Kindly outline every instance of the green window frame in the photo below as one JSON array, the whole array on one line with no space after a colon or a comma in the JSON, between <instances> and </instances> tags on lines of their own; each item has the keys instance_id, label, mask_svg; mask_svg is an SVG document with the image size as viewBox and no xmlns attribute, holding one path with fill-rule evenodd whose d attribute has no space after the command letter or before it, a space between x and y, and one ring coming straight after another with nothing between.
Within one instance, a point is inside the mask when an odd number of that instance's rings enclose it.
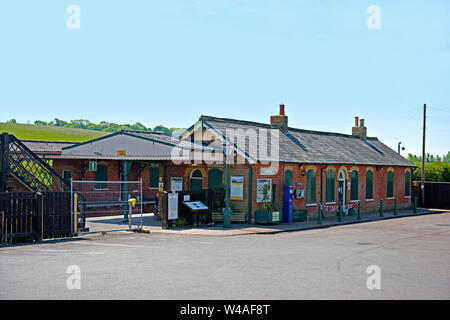
<instances>
[{"instance_id":1,"label":"green window frame","mask_svg":"<svg viewBox=\"0 0 450 320\"><path fill-rule=\"evenodd\" d=\"M366 173L366 199L369 200L373 199L373 172L372 170L368 170Z\"/></svg>"},{"instance_id":2,"label":"green window frame","mask_svg":"<svg viewBox=\"0 0 450 320\"><path fill-rule=\"evenodd\" d=\"M393 175L393 171L388 171L387 176L387 192L386 194L387 198L392 198L393 196L394 191L393 180L394 179Z\"/></svg>"},{"instance_id":3,"label":"green window frame","mask_svg":"<svg viewBox=\"0 0 450 320\"><path fill-rule=\"evenodd\" d=\"M358 172L357 170L353 170L351 173L351 191L350 196L351 196L350 200L358 200Z\"/></svg>"},{"instance_id":4,"label":"green window frame","mask_svg":"<svg viewBox=\"0 0 450 320\"><path fill-rule=\"evenodd\" d=\"M63 170L62 175L64 180L69 183L71 182L71 171L69 170Z\"/></svg>"},{"instance_id":5,"label":"green window frame","mask_svg":"<svg viewBox=\"0 0 450 320\"><path fill-rule=\"evenodd\" d=\"M159 186L159 167L150 167L149 178L149 188L158 188Z\"/></svg>"},{"instance_id":6,"label":"green window frame","mask_svg":"<svg viewBox=\"0 0 450 320\"><path fill-rule=\"evenodd\" d=\"M201 190L202 188L202 183L203 177L201 171L197 169L196 169L191 173L190 184L190 190Z\"/></svg>"},{"instance_id":7,"label":"green window frame","mask_svg":"<svg viewBox=\"0 0 450 320\"><path fill-rule=\"evenodd\" d=\"M410 171L406 171L405 174L405 197L406 197L410 196L411 186Z\"/></svg>"},{"instance_id":8,"label":"green window frame","mask_svg":"<svg viewBox=\"0 0 450 320\"><path fill-rule=\"evenodd\" d=\"M286 170L285 173L285 184L290 185L288 186L292 186L293 174L294 173L290 170Z\"/></svg>"},{"instance_id":9,"label":"green window frame","mask_svg":"<svg viewBox=\"0 0 450 320\"><path fill-rule=\"evenodd\" d=\"M95 173L95 180L98 181L107 181L107 165L98 164ZM105 183L96 183L95 188L96 189L100 190L105 189L107 189L107 184Z\"/></svg>"},{"instance_id":10,"label":"green window frame","mask_svg":"<svg viewBox=\"0 0 450 320\"><path fill-rule=\"evenodd\" d=\"M326 173L326 202L335 202L335 172L332 170L328 170Z\"/></svg>"},{"instance_id":11,"label":"green window frame","mask_svg":"<svg viewBox=\"0 0 450 320\"><path fill-rule=\"evenodd\" d=\"M307 171L307 175L306 194L306 203L308 204L312 204L316 203L316 174L315 170L311 169Z\"/></svg>"}]
</instances>

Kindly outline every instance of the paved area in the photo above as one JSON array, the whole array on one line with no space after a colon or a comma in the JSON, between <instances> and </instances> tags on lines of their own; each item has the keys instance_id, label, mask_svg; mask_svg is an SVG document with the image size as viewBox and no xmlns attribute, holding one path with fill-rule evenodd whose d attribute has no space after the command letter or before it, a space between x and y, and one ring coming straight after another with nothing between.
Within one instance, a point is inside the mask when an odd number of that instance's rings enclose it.
<instances>
[{"instance_id":1,"label":"paved area","mask_svg":"<svg viewBox=\"0 0 450 320\"><path fill-rule=\"evenodd\" d=\"M450 299L450 241L450 213L441 213L347 225L338 227L272 234L256 234L251 236L213 237L167 233L112 233L105 236L100 233L67 241L50 241L38 244L0 247L0 299ZM377 265L380 271L380 289L368 290L367 285L367 267ZM67 273L68 267L78 265L80 272L80 289L68 289L67 282L71 275Z\"/></svg>"},{"instance_id":2,"label":"paved area","mask_svg":"<svg viewBox=\"0 0 450 320\"><path fill-rule=\"evenodd\" d=\"M370 222L385 219L401 218L410 216L443 212L443 210L427 209L419 209L416 214L412 209L399 210L396 216L393 211L385 211L382 218L378 212L366 213L362 214L362 219L358 220L356 215L343 216L341 223L337 216L322 218L322 224L319 225L317 219L310 219L304 222L287 223L275 225L249 224L233 223L231 228L225 228L220 224L216 224L215 227L190 227L170 229L161 229L161 220L157 219L152 213L148 214L144 214L142 218L138 215L133 218L133 223L132 228L136 228L138 224L143 226L143 229L150 231L152 233L158 233L188 235L217 236L230 236L254 234L287 232L292 231L306 230L314 228L325 228L333 226L357 223ZM80 233L80 236L101 232L117 232L129 230L128 223L123 221L123 216L116 216L112 217L106 217L88 218L87 225L90 231L87 233Z\"/></svg>"}]
</instances>

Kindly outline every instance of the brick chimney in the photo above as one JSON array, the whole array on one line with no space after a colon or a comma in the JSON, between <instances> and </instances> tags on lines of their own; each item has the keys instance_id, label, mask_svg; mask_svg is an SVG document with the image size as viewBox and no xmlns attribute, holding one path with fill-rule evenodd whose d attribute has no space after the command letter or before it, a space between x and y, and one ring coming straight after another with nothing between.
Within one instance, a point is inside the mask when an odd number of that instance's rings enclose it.
<instances>
[{"instance_id":1,"label":"brick chimney","mask_svg":"<svg viewBox=\"0 0 450 320\"><path fill-rule=\"evenodd\" d=\"M279 115L275 115L270 117L270 121L271 125L275 125L279 127L279 128L283 130L287 130L288 128L288 118L285 114L285 106L284 104L280 104L279 109Z\"/></svg>"},{"instance_id":2,"label":"brick chimney","mask_svg":"<svg viewBox=\"0 0 450 320\"><path fill-rule=\"evenodd\" d=\"M367 129L364 125L364 119L359 119L359 117L355 117L355 125L356 126L352 127L352 134L353 136L357 136L364 140L368 139L367 138ZM359 121L359 126L358 123L358 119Z\"/></svg>"}]
</instances>

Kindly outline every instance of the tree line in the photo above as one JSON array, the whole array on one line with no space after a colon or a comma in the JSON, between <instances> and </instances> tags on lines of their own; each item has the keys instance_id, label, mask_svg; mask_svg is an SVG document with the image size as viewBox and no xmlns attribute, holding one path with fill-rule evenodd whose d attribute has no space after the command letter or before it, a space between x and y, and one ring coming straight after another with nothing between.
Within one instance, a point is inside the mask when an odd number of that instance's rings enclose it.
<instances>
[{"instance_id":1,"label":"tree line","mask_svg":"<svg viewBox=\"0 0 450 320\"><path fill-rule=\"evenodd\" d=\"M74 120L66 121L56 118L52 121L48 122L38 120L33 123L36 125L47 126L51 126L73 128L85 129L90 130L108 132L116 132L122 130L135 130L153 132L161 132L170 135L175 131L181 131L185 128L169 128L162 125L159 125L153 128L147 127L138 121L134 124L119 124L111 122L103 121L97 124L85 119ZM16 119L11 119L6 122L9 123L16 123Z\"/></svg>"},{"instance_id":2,"label":"tree line","mask_svg":"<svg viewBox=\"0 0 450 320\"><path fill-rule=\"evenodd\" d=\"M442 156L426 154L425 163L425 181L438 182L450 182L450 152L446 153L448 154ZM410 154L408 154L408 159L419 167L413 171L413 181L421 181L422 157Z\"/></svg>"}]
</instances>

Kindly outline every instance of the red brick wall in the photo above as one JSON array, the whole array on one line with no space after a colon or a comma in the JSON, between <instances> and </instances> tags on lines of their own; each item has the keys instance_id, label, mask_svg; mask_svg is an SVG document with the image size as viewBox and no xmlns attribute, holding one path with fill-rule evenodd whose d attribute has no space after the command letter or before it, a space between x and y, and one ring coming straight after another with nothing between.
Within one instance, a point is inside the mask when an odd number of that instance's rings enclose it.
<instances>
[{"instance_id":1,"label":"red brick wall","mask_svg":"<svg viewBox=\"0 0 450 320\"><path fill-rule=\"evenodd\" d=\"M346 172L346 183L345 204L351 204L349 184L351 180L351 171L358 169L358 197L361 202L362 213L379 210L380 200L383 197L385 210L392 210L395 200L386 198L387 186L387 170L394 170L394 196L397 200L398 209L411 207L411 199L405 197L405 171L410 169L405 167L385 167L377 168L373 166L373 193L373 200L366 200L366 171L369 166L330 165L324 171L322 193L322 203L326 198L326 170L331 168L335 169L335 204L323 204L337 207L340 169ZM316 169L316 202L321 201L321 168L325 168L325 165L290 164L286 163L279 164L277 173L272 176L261 175L261 168L267 166L260 163L253 164L252 199L252 209L254 218L254 211L261 207L261 203L256 203L256 194L257 178L272 178L272 184L276 184L276 195L272 195L281 212L283 199L283 186L285 182L285 171L289 169L293 172L293 189L300 188L306 190L306 174L309 169ZM223 185L225 185L225 167L215 165L174 165L169 160L166 164L166 178L164 182L164 190L170 190L170 177L183 177L183 190L188 190L190 186L190 175L193 170L198 169L202 172L202 188L208 188L208 170L217 167L223 170ZM88 160L69 160L55 159L52 164L56 172L62 175L62 170L72 170L72 178L76 180L95 180L95 172L88 171ZM248 167L240 164L232 164L230 168L230 175L244 176L244 200L234 200L230 202L234 207L246 213L248 209L248 179L249 171ZM129 180L137 180L142 179L144 199L157 197L157 189L149 188L149 167L144 168L139 177L138 168L144 163L132 163ZM98 164L108 164L108 181L115 181L120 180L119 171L120 161L112 160L108 161L98 161ZM294 198L294 209L306 209L311 216L317 215L317 204L306 205L306 191L305 198L298 199ZM81 175L81 161L85 161L85 177ZM163 167L160 166L159 176L163 178Z\"/></svg>"}]
</instances>

